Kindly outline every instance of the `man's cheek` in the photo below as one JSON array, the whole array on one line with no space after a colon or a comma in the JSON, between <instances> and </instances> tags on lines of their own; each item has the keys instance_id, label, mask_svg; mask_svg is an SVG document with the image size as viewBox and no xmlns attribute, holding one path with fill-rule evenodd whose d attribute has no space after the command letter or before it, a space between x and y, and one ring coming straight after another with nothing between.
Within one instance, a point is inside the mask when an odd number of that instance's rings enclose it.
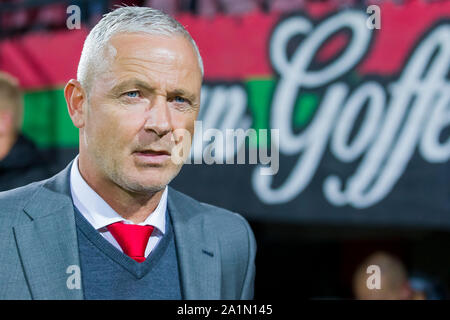
<instances>
[{"instance_id":1,"label":"man's cheek","mask_svg":"<svg viewBox=\"0 0 450 320\"><path fill-rule=\"evenodd\" d=\"M178 128L186 130L192 134L193 134L194 130L195 118L193 117L187 117L189 118L184 117L177 122L175 127Z\"/></svg>"}]
</instances>

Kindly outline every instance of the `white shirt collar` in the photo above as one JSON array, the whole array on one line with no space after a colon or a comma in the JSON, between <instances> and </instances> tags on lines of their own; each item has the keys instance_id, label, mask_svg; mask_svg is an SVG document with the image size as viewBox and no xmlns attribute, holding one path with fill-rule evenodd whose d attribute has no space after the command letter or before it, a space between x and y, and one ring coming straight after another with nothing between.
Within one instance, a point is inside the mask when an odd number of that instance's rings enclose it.
<instances>
[{"instance_id":1,"label":"white shirt collar","mask_svg":"<svg viewBox=\"0 0 450 320\"><path fill-rule=\"evenodd\" d=\"M104 228L109 224L121 221L132 224L132 222L123 218L108 205L87 183L81 175L78 168L78 155L73 162L70 175L70 184L73 203L80 212L96 230ZM167 198L168 188L166 186L157 208L149 215L145 221L138 225L151 225L158 229L163 235L165 232L165 216L167 204Z\"/></svg>"}]
</instances>

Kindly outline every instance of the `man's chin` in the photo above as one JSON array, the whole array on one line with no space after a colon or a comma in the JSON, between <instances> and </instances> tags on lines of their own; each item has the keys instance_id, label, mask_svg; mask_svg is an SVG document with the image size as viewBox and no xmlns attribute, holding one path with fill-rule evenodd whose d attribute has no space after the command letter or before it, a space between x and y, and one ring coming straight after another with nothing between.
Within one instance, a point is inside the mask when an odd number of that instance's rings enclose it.
<instances>
[{"instance_id":1,"label":"man's chin","mask_svg":"<svg viewBox=\"0 0 450 320\"><path fill-rule=\"evenodd\" d=\"M181 167L177 168L169 167L171 168L163 167L155 167L151 166L141 167L133 166L135 167L128 167L128 170L121 170L122 174L117 177L120 179L116 179L116 183L120 181L119 185L120 185L125 189L129 191L142 194L145 193L154 193L162 190L169 184L172 179L176 177L181 169Z\"/></svg>"},{"instance_id":2,"label":"man's chin","mask_svg":"<svg viewBox=\"0 0 450 320\"><path fill-rule=\"evenodd\" d=\"M128 190L133 191L137 193L154 193L163 190L176 175L163 175L159 172L146 172L133 177L126 177L124 182Z\"/></svg>"},{"instance_id":3,"label":"man's chin","mask_svg":"<svg viewBox=\"0 0 450 320\"><path fill-rule=\"evenodd\" d=\"M126 186L121 186L123 187L129 191L133 193L145 195L143 194L152 194L164 190L168 183L158 182L154 182L150 183L146 182L140 182L134 181L136 182L132 182L126 183Z\"/></svg>"}]
</instances>

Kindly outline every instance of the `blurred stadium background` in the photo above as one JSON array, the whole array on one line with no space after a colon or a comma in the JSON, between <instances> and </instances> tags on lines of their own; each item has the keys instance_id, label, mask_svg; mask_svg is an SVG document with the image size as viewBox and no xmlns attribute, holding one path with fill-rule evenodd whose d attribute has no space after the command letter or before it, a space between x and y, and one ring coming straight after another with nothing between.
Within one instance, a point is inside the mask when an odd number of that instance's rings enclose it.
<instances>
[{"instance_id":1,"label":"blurred stadium background","mask_svg":"<svg viewBox=\"0 0 450 320\"><path fill-rule=\"evenodd\" d=\"M284 119L291 130L281 135L280 170L273 180L257 179L256 165L186 165L171 185L198 199L241 213L250 221L258 242L256 298L353 299L352 275L359 263L371 252L383 250L400 258L411 277L415 274L424 274L443 288L438 298L445 298L450 285L450 129L450 57L448 31L450 27L450 0L374 1L344 0L219 0L87 1L17 0L0 2L0 69L17 77L24 92L25 106L23 133L37 144L58 171L66 166L77 153L78 134L68 115L63 95L64 84L74 77L84 39L92 26L116 5L152 6L174 16L184 25L197 42L205 63L205 77L200 118L206 128L274 129ZM371 29L364 23L369 16L365 9L373 3L381 8L381 29ZM81 29L68 29L67 21L71 14L66 8L76 4L81 10ZM289 71L302 68L301 63L292 62L313 47L314 54L297 80ZM264 147L269 140L261 138L243 146L249 150ZM411 93L401 82L411 78L414 70L419 73ZM345 60L351 42L360 55ZM327 96L336 86L344 87L342 98L337 93ZM296 30L290 22L307 25L304 32ZM294 137L304 136L305 144L301 148ZM309 83L304 79L315 72L320 75ZM346 69L333 72L332 66L348 65ZM426 98L420 87L434 93ZM432 67L442 72L433 78ZM316 49L311 40L321 38ZM290 87L292 98L282 90ZM405 95L404 104L395 100ZM348 21L356 22L353 30Z\"/></svg>"}]
</instances>

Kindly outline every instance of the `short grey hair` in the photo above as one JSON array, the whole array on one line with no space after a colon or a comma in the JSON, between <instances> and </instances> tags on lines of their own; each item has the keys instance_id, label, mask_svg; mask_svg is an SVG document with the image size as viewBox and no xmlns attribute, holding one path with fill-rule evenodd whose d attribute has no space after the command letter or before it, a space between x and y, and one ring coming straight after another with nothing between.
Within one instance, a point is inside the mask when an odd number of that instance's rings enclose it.
<instances>
[{"instance_id":1,"label":"short grey hair","mask_svg":"<svg viewBox=\"0 0 450 320\"><path fill-rule=\"evenodd\" d=\"M96 71L105 64L105 56L112 49L108 45L109 40L115 35L121 33L131 33L140 32L155 35L173 36L178 35L183 37L191 43L197 56L199 66L203 78L204 72L203 62L198 48L195 42L189 33L178 21L166 14L158 10L148 7L124 6L126 7L120 7L104 15L102 19L96 24L87 37L84 43L82 52L78 66L77 74L77 78L85 90L89 91L92 79Z\"/></svg>"}]
</instances>

